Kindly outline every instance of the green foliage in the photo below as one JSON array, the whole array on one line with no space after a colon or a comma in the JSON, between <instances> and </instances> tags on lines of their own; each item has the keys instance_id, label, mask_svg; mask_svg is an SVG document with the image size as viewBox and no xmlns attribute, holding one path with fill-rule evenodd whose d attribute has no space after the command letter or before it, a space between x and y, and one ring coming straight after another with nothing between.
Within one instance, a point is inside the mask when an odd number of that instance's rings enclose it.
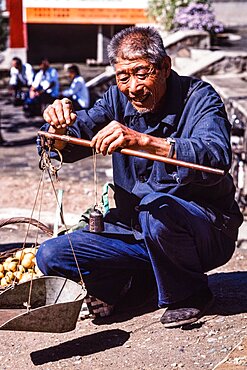
<instances>
[{"instance_id":1,"label":"green foliage","mask_svg":"<svg viewBox=\"0 0 247 370\"><path fill-rule=\"evenodd\" d=\"M192 2L205 3L209 3L212 1L208 0L149 0L148 3L148 16L167 31L170 31L173 27L173 21L175 16L176 10L182 7L186 6Z\"/></svg>"},{"instance_id":2,"label":"green foliage","mask_svg":"<svg viewBox=\"0 0 247 370\"><path fill-rule=\"evenodd\" d=\"M0 51L2 51L6 49L7 40L8 34L8 20L2 16L2 14L0 10Z\"/></svg>"}]
</instances>

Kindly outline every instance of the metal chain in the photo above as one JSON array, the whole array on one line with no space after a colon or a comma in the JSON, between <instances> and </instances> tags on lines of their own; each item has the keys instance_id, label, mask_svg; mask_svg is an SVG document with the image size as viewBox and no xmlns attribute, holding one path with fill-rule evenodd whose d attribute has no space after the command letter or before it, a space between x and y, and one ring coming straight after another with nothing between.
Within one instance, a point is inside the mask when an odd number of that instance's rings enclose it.
<instances>
[{"instance_id":1,"label":"metal chain","mask_svg":"<svg viewBox=\"0 0 247 370\"><path fill-rule=\"evenodd\" d=\"M57 174L60 169L61 169L63 162L63 158L61 152L57 149L52 149L54 151L58 154L60 163L59 164L57 167L52 164L51 158L51 147L49 147L48 150L42 149L40 162L39 163L39 168L42 170L49 169L51 174L56 178L57 178Z\"/></svg>"},{"instance_id":2,"label":"metal chain","mask_svg":"<svg viewBox=\"0 0 247 370\"><path fill-rule=\"evenodd\" d=\"M80 279L81 284L84 288L85 287L82 276L77 258L73 247L71 239L69 235L69 230L65 222L62 207L59 202L57 194L52 177L53 175L57 180L58 176L57 174L60 169L61 169L63 162L63 158L61 152L57 149L52 147L52 145L49 145L47 150L43 148L42 150L41 157L39 165L39 167L42 171L46 170L49 176L52 187L56 201L57 205L59 209L61 221L65 229L72 252L77 268ZM52 164L51 159L51 150L56 152L58 154L60 162L58 166L56 167Z\"/></svg>"}]
</instances>

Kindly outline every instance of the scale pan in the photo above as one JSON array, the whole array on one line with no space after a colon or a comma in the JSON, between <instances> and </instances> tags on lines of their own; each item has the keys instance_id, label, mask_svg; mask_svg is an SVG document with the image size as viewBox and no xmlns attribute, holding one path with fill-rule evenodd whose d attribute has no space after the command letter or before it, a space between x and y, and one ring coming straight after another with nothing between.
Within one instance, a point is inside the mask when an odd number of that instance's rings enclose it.
<instances>
[{"instance_id":1,"label":"scale pan","mask_svg":"<svg viewBox=\"0 0 247 370\"><path fill-rule=\"evenodd\" d=\"M0 329L4 330L42 332L61 333L70 331L75 329L76 325L83 301L87 293L86 289L75 282L62 277L48 276L44 276L32 280L30 309L28 311L23 305L28 302L30 291L30 281L19 284L13 287L9 287L0 294Z\"/></svg>"}]
</instances>

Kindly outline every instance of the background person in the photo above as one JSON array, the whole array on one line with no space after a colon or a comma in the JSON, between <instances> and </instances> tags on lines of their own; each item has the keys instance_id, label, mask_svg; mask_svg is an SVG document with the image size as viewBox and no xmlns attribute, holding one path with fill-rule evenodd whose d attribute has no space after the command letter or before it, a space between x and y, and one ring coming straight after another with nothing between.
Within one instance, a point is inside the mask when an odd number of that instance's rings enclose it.
<instances>
[{"instance_id":1,"label":"background person","mask_svg":"<svg viewBox=\"0 0 247 370\"><path fill-rule=\"evenodd\" d=\"M30 88L29 92L29 96L25 103L24 110L27 116L37 115L41 114L43 110L47 105L51 103L58 97L59 93L59 83L58 72L54 67L50 67L50 64L47 58L42 58L40 65L40 69L35 76L34 80Z\"/></svg>"},{"instance_id":2,"label":"background person","mask_svg":"<svg viewBox=\"0 0 247 370\"><path fill-rule=\"evenodd\" d=\"M235 190L232 178L228 171L231 166L230 126L222 100L210 84L192 77L180 76L171 69L171 61L167 55L160 34L152 27L131 27L121 31L113 37L108 47L109 62L115 67L117 86L111 86L100 101L93 108L75 113L67 99L57 100L44 111L46 123L42 130L88 139L98 154L112 154L116 208L110 210L105 216L105 230L101 233L90 233L86 228L72 233L48 240L41 245L36 256L39 268L46 275L60 275L79 282L79 276L70 245L72 243L88 293L113 307L119 300L124 289L131 283L130 289L126 296L133 290L135 298L140 300L140 293L150 294L152 290L149 284L153 279L157 290L157 304L166 309L160 320L163 325L170 328L193 323L205 314L213 302L213 295L209 287L206 272L226 263L232 256L243 217L234 198ZM224 176L121 154L115 150L125 147L199 164L219 168L225 171ZM71 162L84 158L92 154L91 149L56 141L55 146L62 151L64 161Z\"/></svg>"},{"instance_id":3,"label":"background person","mask_svg":"<svg viewBox=\"0 0 247 370\"><path fill-rule=\"evenodd\" d=\"M83 77L80 74L80 73L79 69L77 65L72 65L67 68L69 78L71 82L70 87L67 89L63 90L61 95L64 97L68 97L73 103L73 106L75 110L79 110L85 108L89 108L90 102L90 97L89 92Z\"/></svg>"},{"instance_id":4,"label":"background person","mask_svg":"<svg viewBox=\"0 0 247 370\"><path fill-rule=\"evenodd\" d=\"M11 90L13 93L13 104L16 105L21 105L24 101L26 93L25 88L29 88L32 84L34 76L34 72L32 66L28 63L22 63L21 59L17 57L14 57L11 62L10 75L9 85Z\"/></svg>"}]
</instances>

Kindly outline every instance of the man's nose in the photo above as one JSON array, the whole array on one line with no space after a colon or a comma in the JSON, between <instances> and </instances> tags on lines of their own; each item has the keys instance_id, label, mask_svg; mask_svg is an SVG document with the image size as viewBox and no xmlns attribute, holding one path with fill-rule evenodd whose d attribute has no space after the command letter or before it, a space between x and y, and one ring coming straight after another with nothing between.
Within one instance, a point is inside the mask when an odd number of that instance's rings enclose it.
<instances>
[{"instance_id":1,"label":"man's nose","mask_svg":"<svg viewBox=\"0 0 247 370\"><path fill-rule=\"evenodd\" d=\"M140 82L137 77L132 75L130 78L129 85L129 90L131 93L135 93L142 89Z\"/></svg>"}]
</instances>

